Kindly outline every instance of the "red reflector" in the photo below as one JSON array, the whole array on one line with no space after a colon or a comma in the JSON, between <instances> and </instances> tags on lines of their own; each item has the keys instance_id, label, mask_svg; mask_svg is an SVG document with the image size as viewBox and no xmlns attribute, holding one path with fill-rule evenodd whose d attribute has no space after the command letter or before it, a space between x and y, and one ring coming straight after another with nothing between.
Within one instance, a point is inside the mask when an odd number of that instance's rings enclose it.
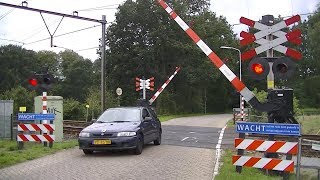
<instances>
[{"instance_id":1,"label":"red reflector","mask_svg":"<svg viewBox=\"0 0 320 180\"><path fill-rule=\"evenodd\" d=\"M32 86L37 86L38 82L36 79L29 79L29 84Z\"/></svg>"},{"instance_id":2,"label":"red reflector","mask_svg":"<svg viewBox=\"0 0 320 180\"><path fill-rule=\"evenodd\" d=\"M253 72L255 72L257 74L262 74L264 72L264 68L263 65L262 65L258 63L254 63L256 64L253 64L251 68L252 68Z\"/></svg>"}]
</instances>

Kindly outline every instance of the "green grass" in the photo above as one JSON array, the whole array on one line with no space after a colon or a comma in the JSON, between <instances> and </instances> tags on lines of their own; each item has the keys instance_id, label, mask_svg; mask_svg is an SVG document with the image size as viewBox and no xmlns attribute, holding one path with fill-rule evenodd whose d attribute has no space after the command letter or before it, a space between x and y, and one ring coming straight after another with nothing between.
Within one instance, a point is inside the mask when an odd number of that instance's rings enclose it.
<instances>
[{"instance_id":1,"label":"green grass","mask_svg":"<svg viewBox=\"0 0 320 180\"><path fill-rule=\"evenodd\" d=\"M311 115L309 116L303 116L299 117L299 121L301 125L302 129L302 134L320 134L320 115Z\"/></svg>"},{"instance_id":2,"label":"green grass","mask_svg":"<svg viewBox=\"0 0 320 180\"><path fill-rule=\"evenodd\" d=\"M42 146L44 145L39 143L33 142L27 142L24 144L24 148L22 150L18 150L17 143L16 141L4 140L0 140L0 168L2 168L10 166L19 163L34 159L48 155L64 149L72 148L78 145L77 140L72 140L61 142L56 142L54 143L52 148Z\"/></svg>"},{"instance_id":3,"label":"green grass","mask_svg":"<svg viewBox=\"0 0 320 180\"><path fill-rule=\"evenodd\" d=\"M320 113L320 109L318 108L304 108L303 110L302 108L302 113L305 115L319 115Z\"/></svg>"}]
</instances>

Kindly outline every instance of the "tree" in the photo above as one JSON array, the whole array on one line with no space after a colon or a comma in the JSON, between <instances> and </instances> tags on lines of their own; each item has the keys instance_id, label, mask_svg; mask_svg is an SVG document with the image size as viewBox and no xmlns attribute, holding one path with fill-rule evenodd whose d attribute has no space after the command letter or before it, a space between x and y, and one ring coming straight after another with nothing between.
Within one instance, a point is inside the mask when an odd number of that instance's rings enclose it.
<instances>
[{"instance_id":1,"label":"tree","mask_svg":"<svg viewBox=\"0 0 320 180\"><path fill-rule=\"evenodd\" d=\"M60 52L59 55L61 59L61 66L62 70L63 78L60 82L60 89L59 91L64 98L73 98L78 101L82 102L85 100L85 96L90 87L93 85L93 67L92 63L89 59L85 59L76 53L70 50L65 50L67 51Z\"/></svg>"},{"instance_id":2,"label":"tree","mask_svg":"<svg viewBox=\"0 0 320 180\"><path fill-rule=\"evenodd\" d=\"M21 85L25 87L27 87L27 81L28 77L32 72L36 71L41 68L37 62L36 52L22 48L23 47L12 45L8 45L6 46L1 46L0 49L0 65L1 69L0 74L1 79L0 84L0 93L2 93L6 91Z\"/></svg>"},{"instance_id":3,"label":"tree","mask_svg":"<svg viewBox=\"0 0 320 180\"><path fill-rule=\"evenodd\" d=\"M14 106L13 113L16 114L19 112L19 107L26 107L28 113L29 112L34 112L34 105L33 107L34 102L34 98L36 95L35 91L29 91L23 87L21 86L16 86L16 87L6 91L4 93L0 94L0 99L3 100L14 100Z\"/></svg>"}]
</instances>

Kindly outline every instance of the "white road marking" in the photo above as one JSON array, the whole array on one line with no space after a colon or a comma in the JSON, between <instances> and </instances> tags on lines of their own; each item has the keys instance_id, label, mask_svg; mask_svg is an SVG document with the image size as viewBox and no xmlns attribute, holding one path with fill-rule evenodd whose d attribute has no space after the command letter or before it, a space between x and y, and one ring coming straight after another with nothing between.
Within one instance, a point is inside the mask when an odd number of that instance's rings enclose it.
<instances>
[{"instance_id":1,"label":"white road marking","mask_svg":"<svg viewBox=\"0 0 320 180\"><path fill-rule=\"evenodd\" d=\"M221 155L221 145L225 129L226 129L227 125L224 127L223 127L220 133L218 142L216 146L216 154L214 171L213 178L214 180L215 175L219 174L218 173L219 167L219 163Z\"/></svg>"},{"instance_id":2,"label":"white road marking","mask_svg":"<svg viewBox=\"0 0 320 180\"><path fill-rule=\"evenodd\" d=\"M190 137L186 137L181 140L182 141L183 141L189 138Z\"/></svg>"},{"instance_id":3,"label":"white road marking","mask_svg":"<svg viewBox=\"0 0 320 180\"><path fill-rule=\"evenodd\" d=\"M195 133L197 132L195 132L188 132L192 134Z\"/></svg>"}]
</instances>

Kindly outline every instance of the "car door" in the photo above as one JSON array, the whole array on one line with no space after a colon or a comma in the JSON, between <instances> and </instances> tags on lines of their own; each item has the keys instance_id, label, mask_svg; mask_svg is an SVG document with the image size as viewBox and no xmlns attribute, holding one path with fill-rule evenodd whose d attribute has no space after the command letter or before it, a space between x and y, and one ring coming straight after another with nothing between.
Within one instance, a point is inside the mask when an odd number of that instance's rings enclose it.
<instances>
[{"instance_id":1,"label":"car door","mask_svg":"<svg viewBox=\"0 0 320 180\"><path fill-rule=\"evenodd\" d=\"M147 109L152 119L151 121L152 129L152 136L151 134L152 140L155 140L158 136L158 134L160 129L160 125L159 121L160 122L157 117L155 113L154 113L152 109L149 108Z\"/></svg>"},{"instance_id":2,"label":"car door","mask_svg":"<svg viewBox=\"0 0 320 180\"><path fill-rule=\"evenodd\" d=\"M153 130L154 128L152 124L152 118L150 114L146 108L143 108L142 111L142 120L143 118L142 124L144 136L144 142L147 143L153 140L154 139Z\"/></svg>"}]
</instances>

